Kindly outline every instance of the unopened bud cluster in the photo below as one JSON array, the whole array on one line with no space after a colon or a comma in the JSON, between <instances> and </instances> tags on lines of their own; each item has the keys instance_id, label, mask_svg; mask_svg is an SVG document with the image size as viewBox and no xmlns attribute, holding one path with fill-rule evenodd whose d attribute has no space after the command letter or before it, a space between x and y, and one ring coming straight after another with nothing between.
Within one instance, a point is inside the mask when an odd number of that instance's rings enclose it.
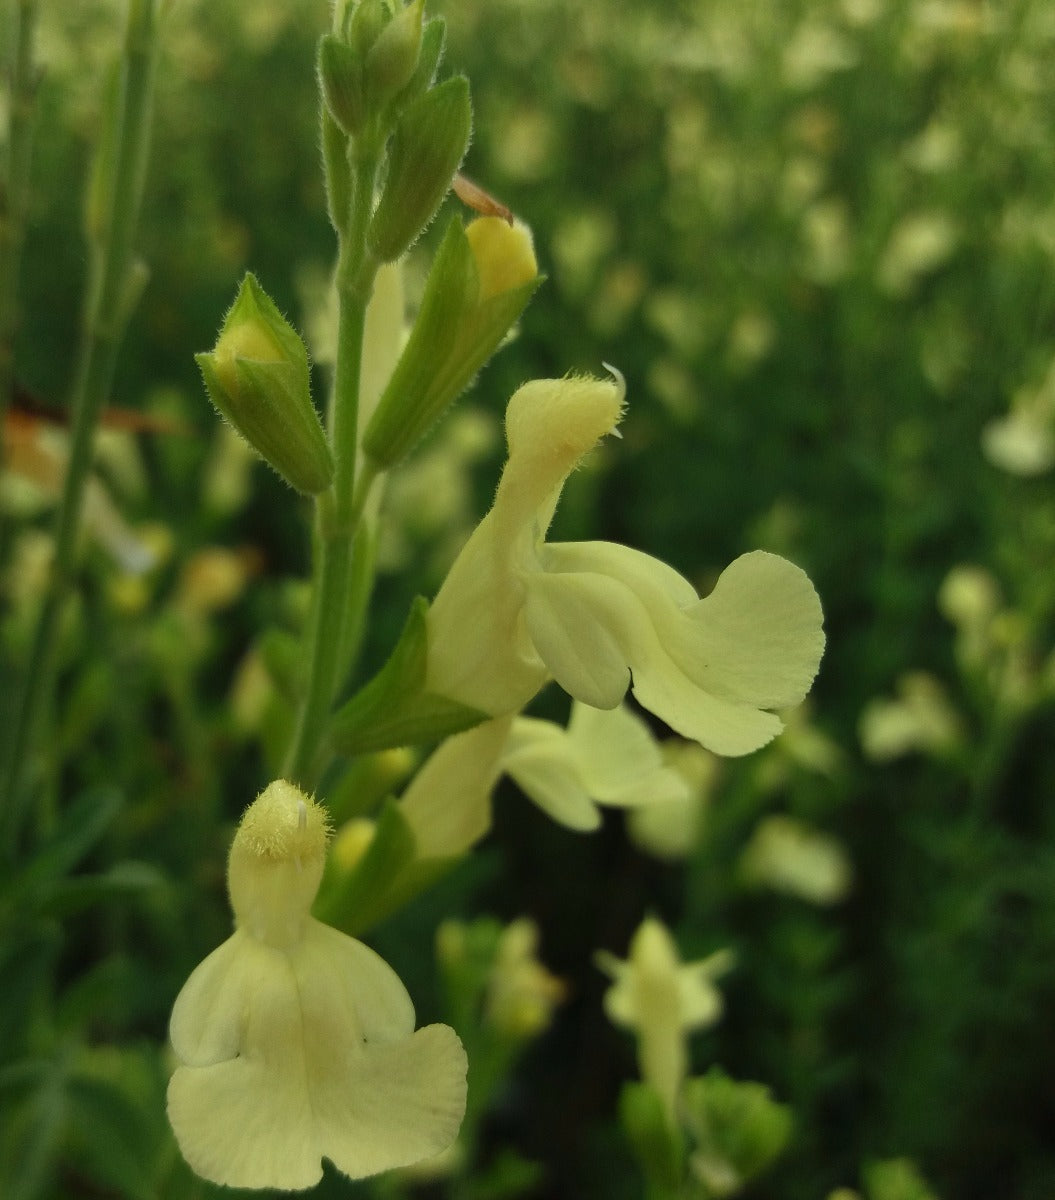
<instances>
[{"instance_id":1,"label":"unopened bud cluster","mask_svg":"<svg viewBox=\"0 0 1055 1200\"><path fill-rule=\"evenodd\" d=\"M405 7L382 0L362 0L357 4L337 5L333 31L320 39L318 69L323 102L323 143L331 217L338 232L345 232L350 214L352 161L361 155L387 154L383 184L367 230L367 246L377 261L390 262L400 257L431 220L448 189L467 148L471 131L471 108L468 81L460 75L435 84L435 75L443 48L444 32L442 21L425 22L423 0L415 0Z\"/></svg>"}]
</instances>

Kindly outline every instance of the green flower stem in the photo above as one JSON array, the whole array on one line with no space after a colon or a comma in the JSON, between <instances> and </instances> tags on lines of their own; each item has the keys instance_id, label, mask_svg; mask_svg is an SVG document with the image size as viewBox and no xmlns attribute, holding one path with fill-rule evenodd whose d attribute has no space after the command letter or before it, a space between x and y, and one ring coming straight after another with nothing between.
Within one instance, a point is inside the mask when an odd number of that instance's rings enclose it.
<instances>
[{"instance_id":1,"label":"green flower stem","mask_svg":"<svg viewBox=\"0 0 1055 1200\"><path fill-rule=\"evenodd\" d=\"M156 0L131 0L114 125L109 139L104 135L102 145L112 144L114 151L108 209L100 239L92 244L83 334L75 372L71 406L72 431L69 461L56 524L54 561L50 583L38 620L20 701L4 787L4 839L10 852L16 847L23 805L23 777L42 716L54 659L54 645L59 618L71 584L84 490L90 473L95 432L111 387L120 342L145 277L145 268L134 258L133 247L147 165L158 47Z\"/></svg>"},{"instance_id":2,"label":"green flower stem","mask_svg":"<svg viewBox=\"0 0 1055 1200\"><path fill-rule=\"evenodd\" d=\"M7 169L3 188L0 192L0 429L10 401L13 378L14 341L18 323L18 284L29 198L30 171L37 72L33 63L33 47L37 0L8 0L9 19L15 32L15 44L10 76L10 103Z\"/></svg>"},{"instance_id":3,"label":"green flower stem","mask_svg":"<svg viewBox=\"0 0 1055 1200\"><path fill-rule=\"evenodd\" d=\"M336 368L328 415L328 426L336 468L333 486L316 500L315 577L308 637L309 676L284 772L286 778L310 790L315 781L318 754L328 715L341 680L356 534L374 476L365 469L357 487L359 389L366 310L378 265L366 246L366 229L372 209L380 156L372 138L361 139L353 166L353 189L347 224L341 237L336 277L339 311Z\"/></svg>"}]
</instances>

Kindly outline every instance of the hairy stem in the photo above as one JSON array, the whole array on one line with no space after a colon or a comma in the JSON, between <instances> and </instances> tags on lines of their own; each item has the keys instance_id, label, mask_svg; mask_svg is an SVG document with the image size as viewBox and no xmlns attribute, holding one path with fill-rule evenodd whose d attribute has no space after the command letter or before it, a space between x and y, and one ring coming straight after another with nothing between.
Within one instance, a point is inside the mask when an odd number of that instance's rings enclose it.
<instances>
[{"instance_id":1,"label":"hairy stem","mask_svg":"<svg viewBox=\"0 0 1055 1200\"><path fill-rule=\"evenodd\" d=\"M354 164L353 189L347 223L341 235L336 278L339 310L337 360L327 422L336 464L334 484L316 503L314 587L308 637L308 681L286 762L285 776L308 789L315 783L318 753L333 700L341 681L341 666L350 598L355 538L372 479L364 472L357 488L359 393L365 316L378 264L367 248L366 231L372 208L380 154L368 137L361 141Z\"/></svg>"}]
</instances>

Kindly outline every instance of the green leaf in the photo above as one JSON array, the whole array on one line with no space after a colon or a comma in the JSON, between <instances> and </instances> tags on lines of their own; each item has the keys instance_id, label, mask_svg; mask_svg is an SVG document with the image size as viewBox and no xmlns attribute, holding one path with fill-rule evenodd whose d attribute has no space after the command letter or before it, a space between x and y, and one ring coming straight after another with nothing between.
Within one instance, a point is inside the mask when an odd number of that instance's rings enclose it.
<instances>
[{"instance_id":1,"label":"green leaf","mask_svg":"<svg viewBox=\"0 0 1055 1200\"><path fill-rule=\"evenodd\" d=\"M862 1168L862 1176L869 1200L938 1200L935 1194L929 1187L913 1162L906 1157L870 1163Z\"/></svg>"},{"instance_id":2,"label":"green leaf","mask_svg":"<svg viewBox=\"0 0 1055 1200\"><path fill-rule=\"evenodd\" d=\"M126 899L129 895L159 888L165 881L165 875L151 864L134 861L126 861L114 865L104 873L75 876L59 882L49 892L41 906L42 911L54 916L65 916L85 908L114 899Z\"/></svg>"},{"instance_id":3,"label":"green leaf","mask_svg":"<svg viewBox=\"0 0 1055 1200\"><path fill-rule=\"evenodd\" d=\"M168 1133L162 1115L164 1108L164 1075L153 1049L99 1047L84 1050L72 1072L69 1085L69 1118L67 1126L67 1152L85 1176L96 1184L99 1191L116 1192L129 1200L154 1200L157 1194L154 1166Z\"/></svg>"},{"instance_id":4,"label":"green leaf","mask_svg":"<svg viewBox=\"0 0 1055 1200\"><path fill-rule=\"evenodd\" d=\"M685 1122L695 1142L695 1148L690 1158L690 1169L709 1195L730 1195L769 1166L784 1149L790 1137L793 1122L790 1108L773 1100L769 1087L759 1083L733 1080L715 1066L704 1077L690 1079L685 1085L682 1096Z\"/></svg>"},{"instance_id":5,"label":"green leaf","mask_svg":"<svg viewBox=\"0 0 1055 1200\"><path fill-rule=\"evenodd\" d=\"M40 1069L31 1078L35 1084L21 1101L4 1102L4 1119L0 1124L0 1194L7 1200L34 1200L42 1196L55 1171L68 1111L66 1055L61 1053L57 1057L40 1061Z\"/></svg>"},{"instance_id":6,"label":"green leaf","mask_svg":"<svg viewBox=\"0 0 1055 1200\"><path fill-rule=\"evenodd\" d=\"M0 899L10 904L26 904L30 897L46 892L49 886L67 874L84 859L102 838L121 808L121 796L115 789L99 788L84 792L62 816L59 831L36 849L30 862L23 870L15 874L0 893Z\"/></svg>"},{"instance_id":7,"label":"green leaf","mask_svg":"<svg viewBox=\"0 0 1055 1200\"><path fill-rule=\"evenodd\" d=\"M331 740L339 752L350 755L437 740L472 727L489 718L487 714L424 690L427 656L426 600L420 596L414 603L399 641L382 670L346 703L331 719Z\"/></svg>"},{"instance_id":8,"label":"green leaf","mask_svg":"<svg viewBox=\"0 0 1055 1200\"><path fill-rule=\"evenodd\" d=\"M657 1092L649 1084L633 1082L624 1085L619 1098L619 1118L646 1178L653 1187L667 1191L674 1191L681 1183L684 1167L684 1143L681 1133L672 1123Z\"/></svg>"},{"instance_id":9,"label":"green leaf","mask_svg":"<svg viewBox=\"0 0 1055 1200\"><path fill-rule=\"evenodd\" d=\"M369 845L359 861L351 869L343 869L331 860L314 910L318 918L351 934L358 935L405 904L448 868L448 860L416 860L415 836L395 802L389 799L379 816Z\"/></svg>"}]
</instances>

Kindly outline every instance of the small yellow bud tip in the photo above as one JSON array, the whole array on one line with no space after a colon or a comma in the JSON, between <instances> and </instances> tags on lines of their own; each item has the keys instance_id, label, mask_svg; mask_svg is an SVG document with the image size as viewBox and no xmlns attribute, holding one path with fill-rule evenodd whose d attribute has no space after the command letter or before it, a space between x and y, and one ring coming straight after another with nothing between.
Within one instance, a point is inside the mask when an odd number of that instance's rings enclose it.
<instances>
[{"instance_id":1,"label":"small yellow bud tip","mask_svg":"<svg viewBox=\"0 0 1055 1200\"><path fill-rule=\"evenodd\" d=\"M539 271L528 226L518 223L511 225L498 216L483 216L471 222L465 232L478 271L480 289L479 302L529 283L537 277Z\"/></svg>"},{"instance_id":2,"label":"small yellow bud tip","mask_svg":"<svg viewBox=\"0 0 1055 1200\"><path fill-rule=\"evenodd\" d=\"M279 779L269 785L245 811L235 837L233 849L273 862L290 861L301 863L318 861L324 858L329 835L328 819L325 810L293 784Z\"/></svg>"},{"instance_id":3,"label":"small yellow bud tip","mask_svg":"<svg viewBox=\"0 0 1055 1200\"><path fill-rule=\"evenodd\" d=\"M234 327L224 332L218 340L214 352L217 365L231 363L238 359L243 359L260 362L279 362L285 360L281 347L263 322L256 319L237 323Z\"/></svg>"}]
</instances>

